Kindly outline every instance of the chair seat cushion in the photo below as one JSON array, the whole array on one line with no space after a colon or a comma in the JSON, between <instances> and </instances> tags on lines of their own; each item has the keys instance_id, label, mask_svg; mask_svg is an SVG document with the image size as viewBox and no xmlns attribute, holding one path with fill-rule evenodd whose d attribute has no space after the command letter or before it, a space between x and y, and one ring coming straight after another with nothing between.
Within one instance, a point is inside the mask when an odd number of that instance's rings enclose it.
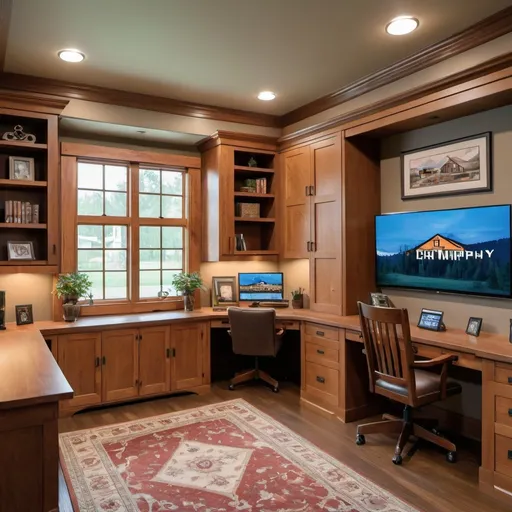
<instances>
[{"instance_id":1,"label":"chair seat cushion","mask_svg":"<svg viewBox=\"0 0 512 512\"><path fill-rule=\"evenodd\" d=\"M416 385L416 390L418 398L429 394L440 393L441 387L441 379L440 375L430 372L424 370L414 369ZM377 379L375 383L377 387L405 396L409 395L408 394L407 386L394 384L387 382L382 379ZM454 395L461 392L461 386L456 382L449 379L447 381L447 396Z\"/></svg>"}]
</instances>

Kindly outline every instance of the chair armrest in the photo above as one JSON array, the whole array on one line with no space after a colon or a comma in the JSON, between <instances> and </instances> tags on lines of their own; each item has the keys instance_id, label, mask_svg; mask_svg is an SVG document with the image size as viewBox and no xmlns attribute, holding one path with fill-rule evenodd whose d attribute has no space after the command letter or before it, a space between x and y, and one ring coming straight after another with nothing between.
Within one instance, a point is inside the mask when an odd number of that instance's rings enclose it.
<instances>
[{"instance_id":1,"label":"chair armrest","mask_svg":"<svg viewBox=\"0 0 512 512\"><path fill-rule=\"evenodd\" d=\"M445 354L437 357L433 359L422 361L414 361L412 366L415 368L426 368L441 365L458 360L458 356L449 354Z\"/></svg>"},{"instance_id":2,"label":"chair armrest","mask_svg":"<svg viewBox=\"0 0 512 512\"><path fill-rule=\"evenodd\" d=\"M279 337L283 336L286 330L285 328L281 328L281 329L276 330L276 336Z\"/></svg>"}]
</instances>

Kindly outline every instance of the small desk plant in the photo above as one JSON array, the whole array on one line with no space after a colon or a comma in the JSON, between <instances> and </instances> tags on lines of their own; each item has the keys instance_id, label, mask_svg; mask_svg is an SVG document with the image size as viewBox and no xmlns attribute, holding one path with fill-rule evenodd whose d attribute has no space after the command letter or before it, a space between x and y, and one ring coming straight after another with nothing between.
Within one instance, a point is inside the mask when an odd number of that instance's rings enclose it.
<instances>
[{"instance_id":1,"label":"small desk plant","mask_svg":"<svg viewBox=\"0 0 512 512\"><path fill-rule=\"evenodd\" d=\"M193 311L195 299L194 296L194 292L199 289L205 289L201 276L198 272L186 273L188 272L183 272L175 275L172 279L172 287L178 292L182 293L184 300L184 307L185 311Z\"/></svg>"},{"instance_id":2,"label":"small desk plant","mask_svg":"<svg viewBox=\"0 0 512 512\"><path fill-rule=\"evenodd\" d=\"M55 291L58 298L63 300L63 317L66 322L75 322L80 313L80 305L76 303L82 298L88 297L90 304L92 301L92 294L90 291L92 283L87 274L75 272L74 273L60 274L58 277Z\"/></svg>"},{"instance_id":3,"label":"small desk plant","mask_svg":"<svg viewBox=\"0 0 512 512\"><path fill-rule=\"evenodd\" d=\"M296 309L300 309L303 308L303 300L304 292L305 290L300 287L296 290L292 290L291 292L292 298L292 308Z\"/></svg>"}]
</instances>

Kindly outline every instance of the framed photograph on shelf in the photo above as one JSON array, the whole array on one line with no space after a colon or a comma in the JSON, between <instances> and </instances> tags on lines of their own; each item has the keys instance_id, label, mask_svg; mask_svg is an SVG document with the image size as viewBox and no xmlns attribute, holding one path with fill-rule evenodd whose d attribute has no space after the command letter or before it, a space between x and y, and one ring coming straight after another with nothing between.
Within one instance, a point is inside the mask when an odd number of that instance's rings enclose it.
<instances>
[{"instance_id":1,"label":"framed photograph on shelf","mask_svg":"<svg viewBox=\"0 0 512 512\"><path fill-rule=\"evenodd\" d=\"M492 191L491 144L491 132L477 135L402 153L401 159L402 199L409 199L472 193L473 192Z\"/></svg>"},{"instance_id":2,"label":"framed photograph on shelf","mask_svg":"<svg viewBox=\"0 0 512 512\"><path fill-rule=\"evenodd\" d=\"M29 241L22 241L18 242L12 241L8 241L7 246L8 260L34 260L35 258L33 246L33 243Z\"/></svg>"},{"instance_id":3,"label":"framed photograph on shelf","mask_svg":"<svg viewBox=\"0 0 512 512\"><path fill-rule=\"evenodd\" d=\"M16 319L16 324L20 325L33 324L33 316L32 305L15 305Z\"/></svg>"},{"instance_id":4,"label":"framed photograph on shelf","mask_svg":"<svg viewBox=\"0 0 512 512\"><path fill-rule=\"evenodd\" d=\"M479 336L482 324L482 318L474 317L470 317L467 326L466 330L466 334L477 337Z\"/></svg>"},{"instance_id":5,"label":"framed photograph on shelf","mask_svg":"<svg viewBox=\"0 0 512 512\"><path fill-rule=\"evenodd\" d=\"M33 158L29 158L14 156L9 156L9 179L16 180L35 181L35 171L34 160Z\"/></svg>"},{"instance_id":6,"label":"framed photograph on shelf","mask_svg":"<svg viewBox=\"0 0 512 512\"><path fill-rule=\"evenodd\" d=\"M238 305L237 296L236 277L232 276L228 277L212 277L212 307L225 307Z\"/></svg>"}]
</instances>

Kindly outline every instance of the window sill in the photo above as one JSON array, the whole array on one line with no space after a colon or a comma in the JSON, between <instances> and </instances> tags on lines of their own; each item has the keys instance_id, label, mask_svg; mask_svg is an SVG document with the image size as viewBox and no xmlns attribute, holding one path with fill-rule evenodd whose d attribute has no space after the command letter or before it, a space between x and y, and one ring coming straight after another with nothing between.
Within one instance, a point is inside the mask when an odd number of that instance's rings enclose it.
<instances>
[{"instance_id":1,"label":"window sill","mask_svg":"<svg viewBox=\"0 0 512 512\"><path fill-rule=\"evenodd\" d=\"M176 300L164 300L146 301L136 302L138 303L120 302L100 303L91 305L83 304L81 308L80 315L82 317L105 315L126 314L131 314L152 312L180 310L184 309L184 303L182 299Z\"/></svg>"}]
</instances>

